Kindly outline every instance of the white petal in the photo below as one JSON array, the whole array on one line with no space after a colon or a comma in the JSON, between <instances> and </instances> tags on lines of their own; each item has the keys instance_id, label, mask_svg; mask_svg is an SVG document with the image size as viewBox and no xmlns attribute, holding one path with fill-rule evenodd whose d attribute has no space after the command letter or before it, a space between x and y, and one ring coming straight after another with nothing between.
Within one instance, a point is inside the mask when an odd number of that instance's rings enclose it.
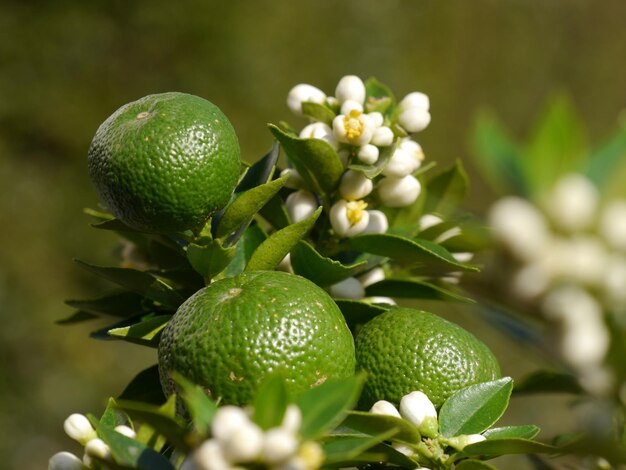
<instances>
[{"instance_id":1,"label":"white petal","mask_svg":"<svg viewBox=\"0 0 626 470\"><path fill-rule=\"evenodd\" d=\"M390 146L393 142L395 137L392 130L388 127L382 126L376 129L373 134L371 141L372 144L379 147L383 147Z\"/></svg>"},{"instance_id":2,"label":"white petal","mask_svg":"<svg viewBox=\"0 0 626 470\"><path fill-rule=\"evenodd\" d=\"M49 459L48 466L48 470L82 470L85 468L82 461L75 455L69 452L63 451L55 454Z\"/></svg>"},{"instance_id":3,"label":"white petal","mask_svg":"<svg viewBox=\"0 0 626 470\"><path fill-rule=\"evenodd\" d=\"M369 210L369 220L368 224L365 228L362 233L386 233L389 227L387 218L383 211L375 210Z\"/></svg>"},{"instance_id":4,"label":"white petal","mask_svg":"<svg viewBox=\"0 0 626 470\"><path fill-rule=\"evenodd\" d=\"M306 190L298 190L288 195L285 202L286 209L292 222L296 223L305 219L312 215L318 207L318 204L314 194Z\"/></svg>"},{"instance_id":5,"label":"white petal","mask_svg":"<svg viewBox=\"0 0 626 470\"><path fill-rule=\"evenodd\" d=\"M626 251L626 200L619 200L611 203L606 207L602 213L599 229L601 234L605 238L609 245L616 249L623 251Z\"/></svg>"},{"instance_id":6,"label":"white petal","mask_svg":"<svg viewBox=\"0 0 626 470\"><path fill-rule=\"evenodd\" d=\"M375 145L367 144L359 148L357 156L359 160L363 163L371 165L375 164L377 162L379 155L379 149Z\"/></svg>"},{"instance_id":7,"label":"white petal","mask_svg":"<svg viewBox=\"0 0 626 470\"><path fill-rule=\"evenodd\" d=\"M388 207L405 207L413 203L418 197L421 190L421 186L418 180L410 174L402 178L385 177L378 186L378 193L382 203Z\"/></svg>"},{"instance_id":8,"label":"white petal","mask_svg":"<svg viewBox=\"0 0 626 470\"><path fill-rule=\"evenodd\" d=\"M339 187L339 191L342 197L347 200L355 200L362 199L373 191L373 182L362 173L354 170L347 170L342 176Z\"/></svg>"},{"instance_id":9,"label":"white petal","mask_svg":"<svg viewBox=\"0 0 626 470\"><path fill-rule=\"evenodd\" d=\"M410 174L417 168L419 162L408 153L399 148L394 151L392 156L383 171L383 175L398 178L400 178Z\"/></svg>"},{"instance_id":10,"label":"white petal","mask_svg":"<svg viewBox=\"0 0 626 470\"><path fill-rule=\"evenodd\" d=\"M320 89L308 84L298 84L290 90L287 99L287 105L293 113L299 116L303 116L302 107L302 102L312 102L320 104L324 103L326 96Z\"/></svg>"},{"instance_id":11,"label":"white petal","mask_svg":"<svg viewBox=\"0 0 626 470\"><path fill-rule=\"evenodd\" d=\"M385 279L385 273L382 267L376 267L359 276L360 283L363 287L367 287Z\"/></svg>"},{"instance_id":12,"label":"white petal","mask_svg":"<svg viewBox=\"0 0 626 470\"><path fill-rule=\"evenodd\" d=\"M368 115L372 121L373 125L377 128L383 125L384 121L384 119L383 115L379 112L370 112L372 113L368 113Z\"/></svg>"},{"instance_id":13,"label":"white petal","mask_svg":"<svg viewBox=\"0 0 626 470\"><path fill-rule=\"evenodd\" d=\"M431 119L430 112L415 108L410 108L402 111L398 117L398 122L407 132L412 133L420 132L428 126Z\"/></svg>"},{"instance_id":14,"label":"white petal","mask_svg":"<svg viewBox=\"0 0 626 470\"><path fill-rule=\"evenodd\" d=\"M265 462L271 465L274 465L286 460L295 454L298 448L298 441L294 434L282 428L273 428L266 431L264 438L262 455Z\"/></svg>"},{"instance_id":15,"label":"white petal","mask_svg":"<svg viewBox=\"0 0 626 470\"><path fill-rule=\"evenodd\" d=\"M412 92L405 96L400 102L398 106L402 110L413 108L425 111L428 111L430 106L429 99L427 95L423 93L419 92Z\"/></svg>"},{"instance_id":16,"label":"white petal","mask_svg":"<svg viewBox=\"0 0 626 470\"><path fill-rule=\"evenodd\" d=\"M211 425L212 436L220 442L225 442L235 430L248 424L250 420L248 416L244 410L235 406L228 405L218 408Z\"/></svg>"},{"instance_id":17,"label":"white petal","mask_svg":"<svg viewBox=\"0 0 626 470\"><path fill-rule=\"evenodd\" d=\"M564 230L569 231L576 231L584 229L588 227L592 224L597 208L599 196L597 189L590 181L583 176L578 174L570 174L559 180L546 201L546 207L550 216L557 225Z\"/></svg>"},{"instance_id":18,"label":"white petal","mask_svg":"<svg viewBox=\"0 0 626 470\"><path fill-rule=\"evenodd\" d=\"M402 417L413 424L419 427L426 417L432 417L437 418L437 412L431 400L422 392L418 391L414 391L402 397L399 410Z\"/></svg>"},{"instance_id":19,"label":"white petal","mask_svg":"<svg viewBox=\"0 0 626 470\"><path fill-rule=\"evenodd\" d=\"M96 437L96 433L87 417L78 413L74 413L67 418L64 422L64 430L69 437L84 445L90 440Z\"/></svg>"},{"instance_id":20,"label":"white petal","mask_svg":"<svg viewBox=\"0 0 626 470\"><path fill-rule=\"evenodd\" d=\"M260 427L248 420L246 424L242 425L232 432L227 440L222 443L222 450L224 455L227 460L236 463L243 463L250 462L258 458L262 451L264 443L264 437L263 432Z\"/></svg>"},{"instance_id":21,"label":"white petal","mask_svg":"<svg viewBox=\"0 0 626 470\"><path fill-rule=\"evenodd\" d=\"M342 114L349 114L351 110L356 110L362 112L363 112L363 104L353 100L347 100L341 105L340 112Z\"/></svg>"},{"instance_id":22,"label":"white petal","mask_svg":"<svg viewBox=\"0 0 626 470\"><path fill-rule=\"evenodd\" d=\"M354 75L348 75L341 78L336 88L335 93L336 98L342 103L348 100L353 100L360 103L364 103L366 94L365 86L362 80L358 77Z\"/></svg>"},{"instance_id":23,"label":"white petal","mask_svg":"<svg viewBox=\"0 0 626 470\"><path fill-rule=\"evenodd\" d=\"M383 400L379 400L370 408L370 413L382 415L395 416L393 417L402 418L399 412L393 404L387 401Z\"/></svg>"}]
</instances>

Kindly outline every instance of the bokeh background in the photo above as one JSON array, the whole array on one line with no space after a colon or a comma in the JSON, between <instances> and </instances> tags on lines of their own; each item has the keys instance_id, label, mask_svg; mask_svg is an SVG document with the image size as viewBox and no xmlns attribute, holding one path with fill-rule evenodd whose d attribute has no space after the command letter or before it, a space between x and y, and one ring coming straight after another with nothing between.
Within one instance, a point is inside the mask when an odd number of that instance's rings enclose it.
<instances>
[{"instance_id":1,"label":"bokeh background","mask_svg":"<svg viewBox=\"0 0 626 470\"><path fill-rule=\"evenodd\" d=\"M286 93L298 82L312 83L331 95L338 79L344 75L375 76L401 95L419 89L431 97L433 123L418 137L428 157L443 165L463 158L473 180L468 206L480 213L492 198L468 162L468 137L474 115L482 107L493 108L518 138L525 136L545 100L558 90L569 93L588 127L592 142L613 131L626 100L626 2L619 0L405 0L199 1L42 1L3 0L0 7L0 303L0 468L27 470L45 468L48 457L59 450L79 450L62 432L63 419L72 412L101 412L106 397L117 395L137 371L154 363L156 354L124 343L104 344L87 338L94 325L63 327L54 323L72 312L62 301L99 292L104 286L71 262L76 257L100 264L110 262L116 240L113 235L91 229L82 208L98 206L86 172L86 151L97 126L121 105L148 94L176 90L200 95L216 103L228 115L238 133L244 157L254 161L273 143L265 124L291 118L285 104ZM431 308L465 324L497 351L505 373L517 378L552 359L486 324L476 312L436 304ZM516 399L505 421L540 423L546 440L569 425L568 397ZM509 468L526 468L520 459Z\"/></svg>"}]
</instances>

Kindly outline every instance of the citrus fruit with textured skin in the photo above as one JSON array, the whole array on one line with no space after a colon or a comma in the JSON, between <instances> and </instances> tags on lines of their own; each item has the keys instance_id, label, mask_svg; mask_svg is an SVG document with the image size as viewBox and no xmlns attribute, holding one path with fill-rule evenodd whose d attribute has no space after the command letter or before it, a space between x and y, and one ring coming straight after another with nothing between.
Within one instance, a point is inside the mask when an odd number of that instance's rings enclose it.
<instances>
[{"instance_id":1,"label":"citrus fruit with textured skin","mask_svg":"<svg viewBox=\"0 0 626 470\"><path fill-rule=\"evenodd\" d=\"M273 371L282 374L291 392L298 393L332 379L353 376L355 367L355 355L353 338L338 307L326 292L305 278L277 271L254 271L216 281L202 289L184 302L163 331L158 348L160 378L164 391L168 395L174 391L171 373L176 371L202 386L208 395L225 403L240 405L249 403L266 376Z\"/></svg>"},{"instance_id":2,"label":"citrus fruit with textured skin","mask_svg":"<svg viewBox=\"0 0 626 470\"><path fill-rule=\"evenodd\" d=\"M228 203L237 182L240 170L240 150L234 129L220 109L209 101L193 95L173 92L147 96L123 106L113 113L98 129L88 150L88 168L90 177L100 198L114 215L130 227L147 232L170 233L202 228L210 216Z\"/></svg>"},{"instance_id":3,"label":"citrus fruit with textured skin","mask_svg":"<svg viewBox=\"0 0 626 470\"><path fill-rule=\"evenodd\" d=\"M361 400L361 405L368 408L377 400L385 400L398 404L403 396L413 391L420 391L426 394L438 409L447 398L460 389L476 383L493 380L500 377L500 369L496 358L486 345L465 329L434 314L410 308L397 308L379 315L363 326L356 338L357 370L363 370L368 374Z\"/></svg>"}]
</instances>

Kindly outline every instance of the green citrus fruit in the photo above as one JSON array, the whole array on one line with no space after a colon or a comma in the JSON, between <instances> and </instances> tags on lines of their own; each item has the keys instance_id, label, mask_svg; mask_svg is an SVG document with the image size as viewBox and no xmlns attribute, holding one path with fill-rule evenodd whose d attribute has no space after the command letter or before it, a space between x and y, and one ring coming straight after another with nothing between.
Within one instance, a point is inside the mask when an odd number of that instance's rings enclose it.
<instances>
[{"instance_id":1,"label":"green citrus fruit","mask_svg":"<svg viewBox=\"0 0 626 470\"><path fill-rule=\"evenodd\" d=\"M237 137L231 124L217 106L202 98L187 94L173 92L147 96L121 107L100 126L91 143L88 153L89 174L99 196L116 217L135 229L152 232L169 233L202 228L210 216L228 203L239 177L240 165L240 152Z\"/></svg>"},{"instance_id":2,"label":"green citrus fruit","mask_svg":"<svg viewBox=\"0 0 626 470\"><path fill-rule=\"evenodd\" d=\"M408 308L398 308L379 315L363 326L356 338L357 369L366 371L367 378L362 397L362 406L369 407L378 400L385 400L398 404L403 396L413 391L420 391L426 394L438 409L447 398L460 389L476 383L493 380L501 376L498 362L487 346L470 333L459 326L431 313Z\"/></svg>"},{"instance_id":3,"label":"green citrus fruit","mask_svg":"<svg viewBox=\"0 0 626 470\"><path fill-rule=\"evenodd\" d=\"M248 404L268 373L277 372L284 377L292 393L297 393L333 378L345 378L354 374L355 363L354 340L339 309L327 293L307 279L282 272L268 271L255 271L216 281L197 292L182 305L163 331L158 348L160 378L164 391L168 395L175 391L170 372L176 371L202 386L209 396L228 404Z\"/></svg>"}]
</instances>

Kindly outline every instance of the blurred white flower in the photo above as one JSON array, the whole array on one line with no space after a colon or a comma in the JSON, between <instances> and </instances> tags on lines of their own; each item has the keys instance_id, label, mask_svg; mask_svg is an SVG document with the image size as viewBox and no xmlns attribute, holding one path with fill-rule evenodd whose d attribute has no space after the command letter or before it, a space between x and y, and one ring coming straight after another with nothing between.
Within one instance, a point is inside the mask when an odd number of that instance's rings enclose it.
<instances>
[{"instance_id":1,"label":"blurred white flower","mask_svg":"<svg viewBox=\"0 0 626 470\"><path fill-rule=\"evenodd\" d=\"M132 439L136 439L136 433L133 429L128 426L124 425L118 425L113 429L117 432L123 435Z\"/></svg>"},{"instance_id":2,"label":"blurred white flower","mask_svg":"<svg viewBox=\"0 0 626 470\"><path fill-rule=\"evenodd\" d=\"M280 271L288 272L289 273L294 274L294 271L292 266L290 257L290 253L288 253L280 262L277 266L276 269Z\"/></svg>"},{"instance_id":3,"label":"blurred white flower","mask_svg":"<svg viewBox=\"0 0 626 470\"><path fill-rule=\"evenodd\" d=\"M379 149L374 145L370 144L366 144L359 148L357 155L358 159L363 163L367 164L372 165L376 163L379 157Z\"/></svg>"},{"instance_id":4,"label":"blurred white flower","mask_svg":"<svg viewBox=\"0 0 626 470\"><path fill-rule=\"evenodd\" d=\"M250 419L244 410L238 407L230 405L219 407L216 413L211 424L212 436L220 442L225 442L233 432L249 423Z\"/></svg>"},{"instance_id":5,"label":"blurred white flower","mask_svg":"<svg viewBox=\"0 0 626 470\"><path fill-rule=\"evenodd\" d=\"M199 470L231 470L231 466L224 456L220 445L214 438L203 442L193 453L193 461Z\"/></svg>"},{"instance_id":6,"label":"blurred white flower","mask_svg":"<svg viewBox=\"0 0 626 470\"><path fill-rule=\"evenodd\" d=\"M450 239L458 236L462 234L462 229L458 226L454 226L443 232L438 235L433 241L436 243L440 244Z\"/></svg>"},{"instance_id":7,"label":"blurred white flower","mask_svg":"<svg viewBox=\"0 0 626 470\"><path fill-rule=\"evenodd\" d=\"M561 246L557 248L556 252L561 256L560 265L561 275L565 278L573 280L580 283L592 286L600 285L603 281L610 256L605 246L600 239L594 236L586 235L578 235L571 239L561 241Z\"/></svg>"},{"instance_id":8,"label":"blurred white flower","mask_svg":"<svg viewBox=\"0 0 626 470\"><path fill-rule=\"evenodd\" d=\"M420 166L425 157L421 146L415 141L409 138L405 138L399 143L399 148L413 157L416 161L416 170Z\"/></svg>"},{"instance_id":9,"label":"blurred white flower","mask_svg":"<svg viewBox=\"0 0 626 470\"><path fill-rule=\"evenodd\" d=\"M423 231L435 226L443 222L442 218L436 215L432 214L425 214L420 217L419 222L419 231Z\"/></svg>"},{"instance_id":10,"label":"blurred white flower","mask_svg":"<svg viewBox=\"0 0 626 470\"><path fill-rule=\"evenodd\" d=\"M312 192L305 190L298 190L288 195L285 202L286 209L290 218L293 223L296 223L305 219L312 215L318 207L318 203L317 200Z\"/></svg>"},{"instance_id":11,"label":"blurred white flower","mask_svg":"<svg viewBox=\"0 0 626 470\"><path fill-rule=\"evenodd\" d=\"M460 263L468 263L473 259L474 255L474 253L470 252L455 252L457 253L452 253L452 255L455 259L457 261Z\"/></svg>"},{"instance_id":12,"label":"blurred white flower","mask_svg":"<svg viewBox=\"0 0 626 470\"><path fill-rule=\"evenodd\" d=\"M287 98L287 105L293 113L299 116L303 116L302 107L302 102L312 102L320 104L324 104L326 97L325 93L313 86L308 84L298 84L291 89Z\"/></svg>"},{"instance_id":13,"label":"blurred white flower","mask_svg":"<svg viewBox=\"0 0 626 470\"><path fill-rule=\"evenodd\" d=\"M338 147L338 143L334 135L332 128L326 124L321 122L314 122L304 127L301 131L299 135L300 138L313 138L323 140L325 141L335 149Z\"/></svg>"},{"instance_id":14,"label":"blurred white flower","mask_svg":"<svg viewBox=\"0 0 626 470\"><path fill-rule=\"evenodd\" d=\"M388 228L388 220L386 216L382 211L376 210L368 210L369 217L369 221L362 233L364 234L369 233L383 233L387 232Z\"/></svg>"},{"instance_id":15,"label":"blurred white flower","mask_svg":"<svg viewBox=\"0 0 626 470\"><path fill-rule=\"evenodd\" d=\"M421 186L418 180L410 174L401 178L386 177L378 184L378 193L381 201L385 206L393 208L398 207L404 207L412 204L418 197L421 191Z\"/></svg>"},{"instance_id":16,"label":"blurred white flower","mask_svg":"<svg viewBox=\"0 0 626 470\"><path fill-rule=\"evenodd\" d=\"M352 170L347 170L342 176L339 187L339 192L344 199L349 200L356 200L364 198L372 192L373 188L373 181L367 177L363 173Z\"/></svg>"},{"instance_id":17,"label":"blurred white flower","mask_svg":"<svg viewBox=\"0 0 626 470\"><path fill-rule=\"evenodd\" d=\"M250 462L258 458L263 450L264 442L264 434L260 427L248 419L246 422L231 432L227 438L219 441L224 457L229 461L239 463L245 463Z\"/></svg>"},{"instance_id":18,"label":"blurred white flower","mask_svg":"<svg viewBox=\"0 0 626 470\"><path fill-rule=\"evenodd\" d=\"M381 281L385 279L385 273L382 267L376 267L359 276L359 281L363 287L367 287L371 285Z\"/></svg>"},{"instance_id":19,"label":"blurred white flower","mask_svg":"<svg viewBox=\"0 0 626 470\"><path fill-rule=\"evenodd\" d=\"M346 100L346 101L342 103L340 109L340 113L346 115L353 111L363 112L363 104L353 100Z\"/></svg>"},{"instance_id":20,"label":"blurred white flower","mask_svg":"<svg viewBox=\"0 0 626 470\"><path fill-rule=\"evenodd\" d=\"M418 168L420 162L409 153L399 148L397 148L388 162L382 173L382 175L400 178L410 174Z\"/></svg>"},{"instance_id":21,"label":"blurred white flower","mask_svg":"<svg viewBox=\"0 0 626 470\"><path fill-rule=\"evenodd\" d=\"M85 446L85 455L88 457L95 457L106 460L110 458L111 454L109 446L100 438L96 438L90 440Z\"/></svg>"},{"instance_id":22,"label":"blurred white flower","mask_svg":"<svg viewBox=\"0 0 626 470\"><path fill-rule=\"evenodd\" d=\"M413 92L402 99L398 106L399 113L398 118L398 122L407 132L412 133L418 132L426 128L430 122L431 117L429 111L429 99L425 94L418 92Z\"/></svg>"},{"instance_id":23,"label":"blurred white flower","mask_svg":"<svg viewBox=\"0 0 626 470\"><path fill-rule=\"evenodd\" d=\"M384 116L379 112L372 112L367 114L370 118L375 128L376 127L377 128L382 126L384 122Z\"/></svg>"},{"instance_id":24,"label":"blurred white flower","mask_svg":"<svg viewBox=\"0 0 626 470\"><path fill-rule=\"evenodd\" d=\"M283 462L296 453L299 447L299 443L295 435L291 432L280 427L270 429L266 432L264 437L262 455L265 462L271 465L274 465Z\"/></svg>"},{"instance_id":25,"label":"blurred white flower","mask_svg":"<svg viewBox=\"0 0 626 470\"><path fill-rule=\"evenodd\" d=\"M549 286L551 278L539 261L535 261L524 265L513 275L511 286L514 294L520 298L526 300L531 300L536 298L545 292Z\"/></svg>"},{"instance_id":26,"label":"blurred white flower","mask_svg":"<svg viewBox=\"0 0 626 470\"><path fill-rule=\"evenodd\" d=\"M379 147L383 147L390 146L393 142L395 137L392 130L388 127L382 126L376 129L373 134L371 141L372 144Z\"/></svg>"},{"instance_id":27,"label":"blurred white flower","mask_svg":"<svg viewBox=\"0 0 626 470\"><path fill-rule=\"evenodd\" d=\"M357 110L353 110L346 114L340 114L333 119L333 132L336 139L340 142L353 145L361 146L369 143L373 135L375 127L369 116Z\"/></svg>"},{"instance_id":28,"label":"blurred white flower","mask_svg":"<svg viewBox=\"0 0 626 470\"><path fill-rule=\"evenodd\" d=\"M569 174L560 179L549 194L545 202L546 209L550 217L558 227L564 230L574 232L587 228L592 224L597 208L599 196L596 188L590 181L580 174Z\"/></svg>"},{"instance_id":29,"label":"blurred white flower","mask_svg":"<svg viewBox=\"0 0 626 470\"><path fill-rule=\"evenodd\" d=\"M298 433L300 429L302 421L302 416L300 408L297 405L291 404L286 408L281 425L282 428L285 429L294 434Z\"/></svg>"},{"instance_id":30,"label":"blurred white flower","mask_svg":"<svg viewBox=\"0 0 626 470\"><path fill-rule=\"evenodd\" d=\"M605 290L605 294L609 303L613 305L615 311L623 310L626 306L626 255L619 254L611 256L607 264L603 285Z\"/></svg>"},{"instance_id":31,"label":"blurred white flower","mask_svg":"<svg viewBox=\"0 0 626 470\"><path fill-rule=\"evenodd\" d=\"M306 187L306 185L303 179L300 175L295 168L286 168L280 172L280 176L289 175L287 180L285 183L285 187L292 189L302 189Z\"/></svg>"},{"instance_id":32,"label":"blurred white flower","mask_svg":"<svg viewBox=\"0 0 626 470\"><path fill-rule=\"evenodd\" d=\"M396 301L393 298L384 296L372 296L368 297L364 297L362 300L367 303L374 304L378 304L397 305Z\"/></svg>"},{"instance_id":33,"label":"blurred white flower","mask_svg":"<svg viewBox=\"0 0 626 470\"><path fill-rule=\"evenodd\" d=\"M399 412L393 404L387 401L383 400L379 400L371 407L370 412L374 414L393 416L398 418L402 418Z\"/></svg>"},{"instance_id":34,"label":"blurred white flower","mask_svg":"<svg viewBox=\"0 0 626 470\"><path fill-rule=\"evenodd\" d=\"M369 214L366 210L367 204L362 201L347 201L342 199L338 201L331 207L329 215L331 224L336 234L342 237L351 237L361 233L368 226L369 220Z\"/></svg>"},{"instance_id":35,"label":"blurred white flower","mask_svg":"<svg viewBox=\"0 0 626 470\"><path fill-rule=\"evenodd\" d=\"M362 104L365 102L366 91L364 83L358 76L352 75L348 75L341 78L335 90L335 96L341 104L348 100L352 100Z\"/></svg>"},{"instance_id":36,"label":"blurred white flower","mask_svg":"<svg viewBox=\"0 0 626 470\"><path fill-rule=\"evenodd\" d=\"M365 294L365 290L361 284L355 277L350 277L330 286L329 289L331 296L335 298L348 299L358 300L363 298Z\"/></svg>"},{"instance_id":37,"label":"blurred white flower","mask_svg":"<svg viewBox=\"0 0 626 470\"><path fill-rule=\"evenodd\" d=\"M619 200L612 202L606 206L602 213L599 225L600 233L611 247L618 250L626 251L626 200Z\"/></svg>"},{"instance_id":38,"label":"blurred white flower","mask_svg":"<svg viewBox=\"0 0 626 470\"><path fill-rule=\"evenodd\" d=\"M48 466L48 470L81 470L86 469L82 461L75 455L69 452L63 451L55 454L49 459Z\"/></svg>"},{"instance_id":39,"label":"blurred white flower","mask_svg":"<svg viewBox=\"0 0 626 470\"><path fill-rule=\"evenodd\" d=\"M547 223L542 213L531 203L519 197L509 196L499 200L490 208L488 216L489 224L493 229L495 237L502 243L518 258L524 260L531 260L544 255L548 246L549 238Z\"/></svg>"},{"instance_id":40,"label":"blurred white flower","mask_svg":"<svg viewBox=\"0 0 626 470\"><path fill-rule=\"evenodd\" d=\"M87 417L78 413L73 413L64 422L64 430L69 437L84 445L89 441L97 437L96 431L95 431Z\"/></svg>"}]
</instances>

